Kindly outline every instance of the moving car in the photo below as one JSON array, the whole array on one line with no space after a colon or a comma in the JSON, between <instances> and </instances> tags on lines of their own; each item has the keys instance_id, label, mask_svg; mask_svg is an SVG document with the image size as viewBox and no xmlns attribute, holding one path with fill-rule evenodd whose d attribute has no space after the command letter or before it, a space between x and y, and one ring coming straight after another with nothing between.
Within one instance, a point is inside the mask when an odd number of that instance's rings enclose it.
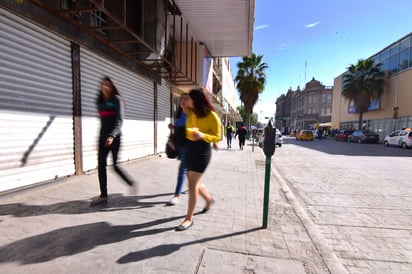
<instances>
[{"instance_id":1,"label":"moving car","mask_svg":"<svg viewBox=\"0 0 412 274\"><path fill-rule=\"evenodd\" d=\"M358 131L354 131L351 135L348 136L348 142L368 143L377 143L379 140L379 135L376 133L372 131L368 130L356 130Z\"/></svg>"},{"instance_id":2,"label":"moving car","mask_svg":"<svg viewBox=\"0 0 412 274\"><path fill-rule=\"evenodd\" d=\"M314 140L314 136L312 131L310 130L301 130L296 136L296 140L300 140L303 141L305 140L312 141Z\"/></svg>"},{"instance_id":3,"label":"moving car","mask_svg":"<svg viewBox=\"0 0 412 274\"><path fill-rule=\"evenodd\" d=\"M412 129L410 128L404 128L406 129L398 130L394 131L385 137L383 142L384 146L395 146L405 148L412 148Z\"/></svg>"},{"instance_id":4,"label":"moving car","mask_svg":"<svg viewBox=\"0 0 412 274\"><path fill-rule=\"evenodd\" d=\"M276 128L275 145L281 147L283 143L283 137L279 129ZM258 140L259 147L262 147L263 145L264 135L264 131L259 135Z\"/></svg>"},{"instance_id":5,"label":"moving car","mask_svg":"<svg viewBox=\"0 0 412 274\"><path fill-rule=\"evenodd\" d=\"M348 136L352 134L355 131L353 130L340 130L339 133L337 133L334 137L336 141L343 141L347 142L348 140Z\"/></svg>"}]
</instances>

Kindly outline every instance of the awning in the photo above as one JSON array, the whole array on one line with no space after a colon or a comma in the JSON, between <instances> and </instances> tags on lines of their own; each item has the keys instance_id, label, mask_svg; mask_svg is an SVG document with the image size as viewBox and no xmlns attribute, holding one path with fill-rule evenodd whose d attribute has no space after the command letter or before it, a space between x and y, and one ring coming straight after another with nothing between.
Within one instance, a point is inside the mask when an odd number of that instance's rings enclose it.
<instances>
[{"instance_id":1,"label":"awning","mask_svg":"<svg viewBox=\"0 0 412 274\"><path fill-rule=\"evenodd\" d=\"M319 124L319 127L331 127L332 123L330 122L326 122L328 123L323 123Z\"/></svg>"}]
</instances>

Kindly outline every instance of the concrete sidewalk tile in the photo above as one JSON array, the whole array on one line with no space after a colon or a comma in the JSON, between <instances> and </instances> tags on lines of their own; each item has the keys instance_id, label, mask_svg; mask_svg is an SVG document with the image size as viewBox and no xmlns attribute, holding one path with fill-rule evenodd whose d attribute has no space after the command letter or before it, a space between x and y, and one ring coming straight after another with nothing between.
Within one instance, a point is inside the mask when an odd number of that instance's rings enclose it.
<instances>
[{"instance_id":1,"label":"concrete sidewalk tile","mask_svg":"<svg viewBox=\"0 0 412 274\"><path fill-rule=\"evenodd\" d=\"M185 219L189 194L182 194L180 204L173 206L164 206L172 196L175 186L179 161L157 156L121 164L123 169L139 182L137 195L130 195L130 189L109 169L108 175L109 203L90 208L89 199L98 194L97 172L93 171L82 176L70 177L52 184L0 198L0 266L3 273L137 273L196 273L240 273L253 271L260 273L326 273L325 268L310 242L310 238L288 202L273 175L271 181L268 229L262 229L265 160L260 148L247 145L244 150L222 150L213 153L211 163L203 178L203 182L216 200L209 213L194 215L194 225L186 231L177 232L173 229ZM196 212L202 209L204 202L200 197Z\"/></svg>"}]
</instances>

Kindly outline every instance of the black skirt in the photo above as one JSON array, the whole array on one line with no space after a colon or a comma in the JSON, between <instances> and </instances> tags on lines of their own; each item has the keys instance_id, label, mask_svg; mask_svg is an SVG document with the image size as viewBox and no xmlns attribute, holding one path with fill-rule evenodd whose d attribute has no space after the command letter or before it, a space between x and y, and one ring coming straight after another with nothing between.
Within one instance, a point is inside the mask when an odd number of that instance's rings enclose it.
<instances>
[{"instance_id":1,"label":"black skirt","mask_svg":"<svg viewBox=\"0 0 412 274\"><path fill-rule=\"evenodd\" d=\"M210 143L208 143L202 140L198 141L192 141L188 140L186 147L186 164L188 171L193 171L203 173L206 169L210 161L211 157L211 147Z\"/></svg>"}]
</instances>

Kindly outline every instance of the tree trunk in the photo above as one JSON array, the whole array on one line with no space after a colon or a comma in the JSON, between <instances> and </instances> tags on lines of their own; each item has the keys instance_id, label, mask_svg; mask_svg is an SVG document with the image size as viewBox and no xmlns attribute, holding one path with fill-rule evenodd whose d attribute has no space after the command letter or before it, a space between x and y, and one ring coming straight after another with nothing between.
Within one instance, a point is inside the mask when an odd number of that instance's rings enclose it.
<instances>
[{"instance_id":1,"label":"tree trunk","mask_svg":"<svg viewBox=\"0 0 412 274\"><path fill-rule=\"evenodd\" d=\"M358 126L358 130L362 130L363 124L363 112L360 111L359 113Z\"/></svg>"}]
</instances>

